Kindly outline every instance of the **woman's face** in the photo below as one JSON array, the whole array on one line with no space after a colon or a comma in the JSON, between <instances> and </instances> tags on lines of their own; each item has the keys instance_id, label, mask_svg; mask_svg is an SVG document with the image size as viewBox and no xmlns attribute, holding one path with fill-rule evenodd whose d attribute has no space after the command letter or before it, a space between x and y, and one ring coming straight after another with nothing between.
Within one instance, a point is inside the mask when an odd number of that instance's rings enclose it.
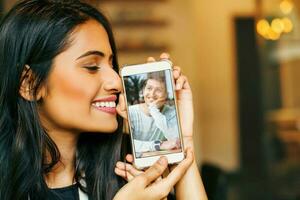
<instances>
[{"instance_id":1,"label":"woman's face","mask_svg":"<svg viewBox=\"0 0 300 200\"><path fill-rule=\"evenodd\" d=\"M45 86L42 90L46 90L38 110L43 124L47 130L69 130L79 132L111 132L115 131L117 127L116 110L116 103L117 95L121 90L121 81L118 75L112 68L112 52L107 33L103 27L96 20L90 20L83 24L78 26L72 36L72 43L68 49L55 57L52 68Z\"/></svg>"},{"instance_id":2,"label":"woman's face","mask_svg":"<svg viewBox=\"0 0 300 200\"><path fill-rule=\"evenodd\" d=\"M166 96L166 91L165 84L160 81L153 79L148 79L144 88L143 93L144 99L146 104L149 105L152 103L153 103L159 108L160 108L164 105L167 95Z\"/></svg>"}]
</instances>

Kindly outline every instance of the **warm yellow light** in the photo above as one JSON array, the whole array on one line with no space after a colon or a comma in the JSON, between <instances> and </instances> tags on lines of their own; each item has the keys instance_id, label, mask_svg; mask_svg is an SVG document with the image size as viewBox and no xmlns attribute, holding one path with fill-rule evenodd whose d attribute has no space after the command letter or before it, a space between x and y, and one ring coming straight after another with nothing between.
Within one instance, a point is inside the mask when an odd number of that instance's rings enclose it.
<instances>
[{"instance_id":1,"label":"warm yellow light","mask_svg":"<svg viewBox=\"0 0 300 200\"><path fill-rule=\"evenodd\" d=\"M280 8L283 13L285 14L289 14L292 10L294 6L292 1L290 0L283 0L280 4Z\"/></svg>"},{"instance_id":2,"label":"warm yellow light","mask_svg":"<svg viewBox=\"0 0 300 200\"><path fill-rule=\"evenodd\" d=\"M266 39L274 40L278 40L279 39L281 34L274 31L274 30L270 28L267 34Z\"/></svg>"},{"instance_id":3,"label":"warm yellow light","mask_svg":"<svg viewBox=\"0 0 300 200\"><path fill-rule=\"evenodd\" d=\"M269 23L266 19L262 19L257 22L256 27L257 32L266 39L269 40L278 40L281 36L282 33L288 33L292 31L293 29L293 24L291 20L287 17L281 19L277 18L273 19L271 23Z\"/></svg>"},{"instance_id":4,"label":"warm yellow light","mask_svg":"<svg viewBox=\"0 0 300 200\"><path fill-rule=\"evenodd\" d=\"M270 26L267 20L263 19L261 20L259 20L256 27L257 29L257 31L260 35L265 36L266 36L270 28Z\"/></svg>"},{"instance_id":5,"label":"warm yellow light","mask_svg":"<svg viewBox=\"0 0 300 200\"><path fill-rule=\"evenodd\" d=\"M275 19L273 19L271 23L271 27L274 32L281 34L283 32L284 28L284 24L281 19L277 18Z\"/></svg>"},{"instance_id":6,"label":"warm yellow light","mask_svg":"<svg viewBox=\"0 0 300 200\"><path fill-rule=\"evenodd\" d=\"M288 18L286 18L288 17L284 18L281 20L284 25L284 27L283 32L288 33L292 31L293 29L293 25L292 21Z\"/></svg>"}]
</instances>

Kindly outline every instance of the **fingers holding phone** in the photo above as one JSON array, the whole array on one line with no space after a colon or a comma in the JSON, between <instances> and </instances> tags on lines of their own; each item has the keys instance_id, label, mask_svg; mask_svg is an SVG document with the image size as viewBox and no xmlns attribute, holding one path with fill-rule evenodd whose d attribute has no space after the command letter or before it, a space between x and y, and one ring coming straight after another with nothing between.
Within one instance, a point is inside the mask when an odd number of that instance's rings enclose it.
<instances>
[{"instance_id":1,"label":"fingers holding phone","mask_svg":"<svg viewBox=\"0 0 300 200\"><path fill-rule=\"evenodd\" d=\"M140 171L141 172L132 178L130 182L123 187L115 196L114 200L129 199L136 200L140 199L147 200L158 200L165 199L168 195L174 186L181 178L190 167L194 159L193 152L189 149L187 152L186 158L176 166L168 176L161 178L162 175L166 169L168 165L167 159L165 157L161 157L156 163L144 172ZM127 173L131 173L128 169Z\"/></svg>"},{"instance_id":2,"label":"fingers holding phone","mask_svg":"<svg viewBox=\"0 0 300 200\"><path fill-rule=\"evenodd\" d=\"M146 171L143 173L135 177L118 192L114 198L114 200L120 200L127 199L138 200L142 199L144 200L151 199L155 199L159 200L164 198L164 195L169 191L151 191L151 183L161 176L167 167L168 165L167 161L165 157L161 157L157 162Z\"/></svg>"}]
</instances>

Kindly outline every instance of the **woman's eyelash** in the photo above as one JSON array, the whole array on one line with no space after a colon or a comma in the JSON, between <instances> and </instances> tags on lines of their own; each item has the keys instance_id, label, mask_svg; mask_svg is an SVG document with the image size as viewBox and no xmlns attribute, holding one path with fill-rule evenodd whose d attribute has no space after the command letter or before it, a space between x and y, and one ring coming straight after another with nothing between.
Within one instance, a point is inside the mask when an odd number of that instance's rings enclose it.
<instances>
[{"instance_id":1,"label":"woman's eyelash","mask_svg":"<svg viewBox=\"0 0 300 200\"><path fill-rule=\"evenodd\" d=\"M98 71L100 68L101 67L95 66L85 66L83 67L91 71Z\"/></svg>"}]
</instances>

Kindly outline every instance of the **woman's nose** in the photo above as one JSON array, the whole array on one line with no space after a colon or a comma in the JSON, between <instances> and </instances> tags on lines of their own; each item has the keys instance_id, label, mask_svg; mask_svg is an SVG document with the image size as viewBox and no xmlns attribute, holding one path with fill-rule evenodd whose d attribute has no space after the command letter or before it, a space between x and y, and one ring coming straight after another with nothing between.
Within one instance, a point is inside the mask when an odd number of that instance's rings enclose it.
<instances>
[{"instance_id":1,"label":"woman's nose","mask_svg":"<svg viewBox=\"0 0 300 200\"><path fill-rule=\"evenodd\" d=\"M103 78L105 79L104 82L104 89L107 91L112 91L116 93L118 93L122 91L122 84L120 76L110 67L106 69L107 71L104 76Z\"/></svg>"}]
</instances>

